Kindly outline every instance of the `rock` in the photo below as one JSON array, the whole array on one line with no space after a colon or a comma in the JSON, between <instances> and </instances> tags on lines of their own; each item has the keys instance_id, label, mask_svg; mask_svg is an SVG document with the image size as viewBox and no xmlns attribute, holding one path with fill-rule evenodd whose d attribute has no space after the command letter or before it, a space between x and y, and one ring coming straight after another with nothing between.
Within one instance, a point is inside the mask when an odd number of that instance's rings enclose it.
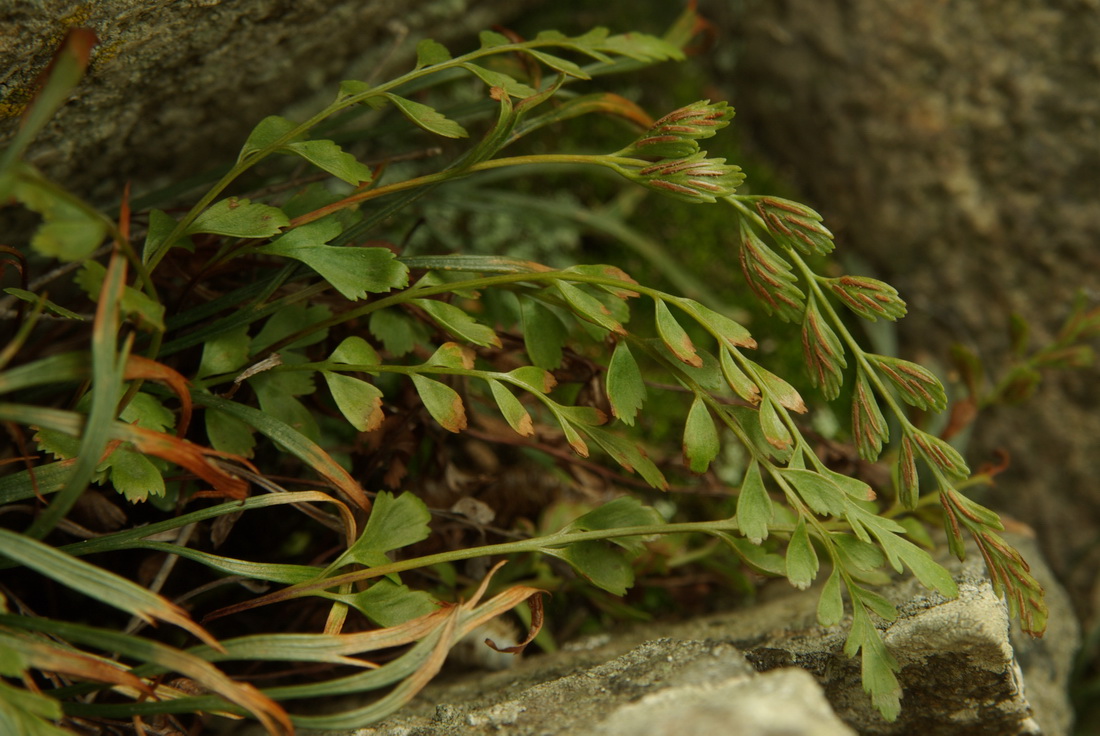
<instances>
[{"instance_id":1,"label":"rock","mask_svg":"<svg viewBox=\"0 0 1100 736\"><path fill-rule=\"evenodd\" d=\"M601 736L707 736L727 732L732 723L737 723L737 733L744 736L844 736L856 733L839 719L830 707L819 684L806 671L796 668L784 668L758 675L734 677L723 681L669 687L644 697L640 701L619 707L593 732Z\"/></svg>"},{"instance_id":2,"label":"rock","mask_svg":"<svg viewBox=\"0 0 1100 736\"><path fill-rule=\"evenodd\" d=\"M1096 134L1100 111L1100 5L1094 0L1018 0L1014 2L928 2L924 0L752 0L700 4L724 34L724 50L711 58L731 61L715 75L738 108L737 124L750 148L765 155L800 191L800 198L821 211L837 239L839 257L855 253L907 299L910 314L896 328L903 356L940 362L948 376L948 346L958 341L978 351L994 382L1003 376L1009 356L1009 314L1018 313L1031 325L1032 347L1051 341L1080 291L1089 307L1100 305L1100 135ZM1023 405L991 409L979 415L968 455L979 465L1004 449L1012 462L979 500L1037 529L1045 555L1072 594L1079 614L1092 626L1100 617L1100 609L1088 614L1099 589L1100 459L1094 440L1100 433L1100 384L1089 370L1048 371L1037 394Z\"/></svg>"},{"instance_id":3,"label":"rock","mask_svg":"<svg viewBox=\"0 0 1100 736\"><path fill-rule=\"evenodd\" d=\"M981 557L972 551L971 557L953 572L960 589L958 598L950 600L926 590L909 578L882 591L900 609L897 621L883 626L885 642L902 667L898 676L904 690L901 716L893 723L884 722L860 686L859 662L843 655L845 627L819 628L813 622L813 611L794 612L793 620L809 624L804 629L795 624L756 641L736 639L756 667L764 669L793 665L806 668L822 682L830 702L844 720L863 734L898 734L927 733L945 736L971 734L1008 735L1042 733L1023 685L1024 678L1010 643L1007 610L985 577Z\"/></svg>"},{"instance_id":4,"label":"rock","mask_svg":"<svg viewBox=\"0 0 1100 736\"><path fill-rule=\"evenodd\" d=\"M1005 604L992 591L981 556L972 547L965 562L941 556L959 586L959 597L950 601L924 588L913 578L904 578L879 591L899 607L899 620L889 625L881 623L885 641L901 665L899 679L903 688L902 712L895 723L887 723L878 714L861 688L858 660L850 660L842 653L847 624L824 629L816 625L816 595L784 595L749 612L735 612L701 623L707 628L687 630L693 635L717 636L716 626L761 670L795 664L812 672L823 685L830 703L843 720L862 734L999 734L1040 734L1060 736L1071 732L1072 714L1067 695L1069 672L1081 634L1068 599L1042 558L1033 539L1019 535L1006 535L1006 539L1025 553L1033 573L1046 590L1050 624L1043 639L1034 639L1009 625ZM779 622L773 629L756 621Z\"/></svg>"},{"instance_id":5,"label":"rock","mask_svg":"<svg viewBox=\"0 0 1100 736\"><path fill-rule=\"evenodd\" d=\"M1025 695L1032 706L1044 734L1053 735L1073 733L1074 714L1067 695L1076 655L1081 644L1082 627L1075 616L1071 599L1045 562L1038 541L1031 536L1013 535L1008 539L1031 564L1032 572L1044 588L1046 601L1050 611L1046 633L1042 638L1035 638L1021 631L1017 621L1011 621L1010 640L1015 657L1024 675Z\"/></svg>"},{"instance_id":6,"label":"rock","mask_svg":"<svg viewBox=\"0 0 1100 736\"><path fill-rule=\"evenodd\" d=\"M607 662L509 693L508 699L488 705L475 703L439 705L431 718L400 718L381 726L356 732L358 736L454 736L505 732L519 736L529 734L590 734L597 736L711 736L736 721L740 736L777 736L791 733L826 736L842 736L855 733L832 713L820 687L807 672L790 667L760 676L735 648L724 642L664 639L650 640Z\"/></svg>"},{"instance_id":7,"label":"rock","mask_svg":"<svg viewBox=\"0 0 1100 736\"><path fill-rule=\"evenodd\" d=\"M882 719L861 686L859 662L842 653L848 624L825 628L816 625L816 591L796 592L777 582L778 594L751 607L676 624L647 625L552 654L529 657L510 671L471 674L429 686L402 714L356 736L445 736L489 733L615 736L622 734L713 734L736 722L739 734L894 734L1064 736L1071 732L1072 718L1066 695L1067 679L1079 633L1066 597L1027 538L1011 536L1032 562L1032 572L1047 589L1051 624L1044 639L1032 639L1010 628L1005 605L993 592L979 554L973 549L966 562L943 558L959 586L960 597L950 600L927 590L911 578L903 578L879 591L899 606L899 619L893 623L880 622L887 644L902 666L899 677L904 689L901 716L891 724Z\"/></svg>"},{"instance_id":8,"label":"rock","mask_svg":"<svg viewBox=\"0 0 1100 736\"><path fill-rule=\"evenodd\" d=\"M509 19L534 2L478 2L440 0L411 4L394 0L255 0L244 3L223 3L219 0L189 0L155 5L133 0L106 0L102 2L17 0L5 3L0 36L0 147L11 137L36 80L70 27L91 27L99 38L88 74L29 151L28 160L81 196L110 200L118 197L127 178L133 178L136 194L154 184L177 183L181 177L232 161L250 129L266 115L282 113L288 105L320 99L310 113L334 98L338 80L405 72L417 38L426 36L476 47L475 32Z\"/></svg>"}]
</instances>

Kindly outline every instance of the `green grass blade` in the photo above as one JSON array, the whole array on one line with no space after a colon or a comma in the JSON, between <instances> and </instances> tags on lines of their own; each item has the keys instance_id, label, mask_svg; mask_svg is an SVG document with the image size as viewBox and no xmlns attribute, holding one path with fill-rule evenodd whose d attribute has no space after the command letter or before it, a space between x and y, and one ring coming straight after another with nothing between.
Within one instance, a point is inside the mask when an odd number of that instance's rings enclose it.
<instances>
[{"instance_id":1,"label":"green grass blade","mask_svg":"<svg viewBox=\"0 0 1100 736\"><path fill-rule=\"evenodd\" d=\"M327 453L313 442L283 422L270 416L259 410L206 393L197 393L192 397L196 404L217 409L242 421L276 442L280 446L304 462L322 476L330 481L356 505L364 509L369 509L371 505L359 483Z\"/></svg>"},{"instance_id":2,"label":"green grass blade","mask_svg":"<svg viewBox=\"0 0 1100 736\"><path fill-rule=\"evenodd\" d=\"M190 618L184 610L162 597L120 576L71 556L37 540L5 529L0 529L0 553L12 560L70 588L134 615L147 622L159 619L180 626L210 645L217 647L216 640Z\"/></svg>"},{"instance_id":3,"label":"green grass blade","mask_svg":"<svg viewBox=\"0 0 1100 736\"><path fill-rule=\"evenodd\" d=\"M176 555L199 563L216 572L284 584L295 584L315 579L323 572L323 568L304 565L259 563L216 555L189 548L162 542L140 542L130 547L148 549ZM236 510L240 510L240 505L235 503Z\"/></svg>"},{"instance_id":4,"label":"green grass blade","mask_svg":"<svg viewBox=\"0 0 1100 736\"><path fill-rule=\"evenodd\" d=\"M105 629L50 620L9 615L0 615L0 623L16 628L24 628L51 633L68 641L116 652L120 655L157 666L165 670L180 673L221 697L206 700L205 710L225 709L221 702L222 698L253 714L271 734L282 735L294 732L284 710L276 703L249 684L236 682L208 662L194 655L154 641ZM169 703L153 703L163 708L151 712L191 712L197 709L194 703L183 703L185 710L165 711L163 705L181 705L183 699ZM125 714L137 713L136 704L130 703L123 706ZM66 710L70 710L71 704L66 704Z\"/></svg>"},{"instance_id":5,"label":"green grass blade","mask_svg":"<svg viewBox=\"0 0 1100 736\"><path fill-rule=\"evenodd\" d=\"M147 544L142 539L227 514L286 504L315 503L324 502L339 504L337 500L325 494L315 491L301 491L257 496L241 501L231 501L185 514L172 519L114 533L68 545L59 549L70 555L79 557L90 554L124 549L141 547Z\"/></svg>"},{"instance_id":6,"label":"green grass blade","mask_svg":"<svg viewBox=\"0 0 1100 736\"><path fill-rule=\"evenodd\" d=\"M0 174L7 174L14 161L18 159L38 133L45 127L54 114L70 97L71 92L81 79L90 61L92 49L98 41L94 33L88 28L71 28L53 58L46 81L37 92L34 102L25 115L15 134L0 156Z\"/></svg>"},{"instance_id":7,"label":"green grass blade","mask_svg":"<svg viewBox=\"0 0 1100 736\"><path fill-rule=\"evenodd\" d=\"M89 360L87 352L72 352L50 356L0 373L0 394L8 393L40 385L73 381L85 379L89 374Z\"/></svg>"},{"instance_id":8,"label":"green grass blade","mask_svg":"<svg viewBox=\"0 0 1100 736\"><path fill-rule=\"evenodd\" d=\"M39 494L45 496L59 491L64 485L71 472L73 461L63 460L36 467L32 470L26 470L0 478L0 505L35 497Z\"/></svg>"},{"instance_id":9,"label":"green grass blade","mask_svg":"<svg viewBox=\"0 0 1100 736\"><path fill-rule=\"evenodd\" d=\"M119 356L118 342L121 296L125 285L126 261L117 250L113 255L105 276L97 307L92 336L92 371L91 406L81 441L80 450L66 483L27 531L28 536L41 538L48 534L67 513L88 485L109 442L108 426L116 417L122 386L126 350Z\"/></svg>"}]
</instances>

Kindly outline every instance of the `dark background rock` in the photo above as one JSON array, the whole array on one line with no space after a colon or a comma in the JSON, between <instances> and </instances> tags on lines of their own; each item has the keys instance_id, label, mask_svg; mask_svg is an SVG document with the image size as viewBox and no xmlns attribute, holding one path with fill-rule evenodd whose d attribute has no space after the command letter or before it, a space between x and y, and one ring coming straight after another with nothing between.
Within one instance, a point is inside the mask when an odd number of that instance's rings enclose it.
<instances>
[{"instance_id":1,"label":"dark background rock","mask_svg":"<svg viewBox=\"0 0 1100 736\"><path fill-rule=\"evenodd\" d=\"M994 374L1006 355L1008 314L1018 312L1032 325L1039 343L1058 329L1079 289L1094 308L1100 301L1100 11L1095 0L981 0L956 4L915 0L751 0L735 7L713 2L702 10L717 17L736 58L727 87L750 145L777 163L836 233L840 251L857 251L880 276L898 287L911 312L896 330L906 356L939 365L946 376L948 346L957 341L977 349ZM1100 385L1093 369L1051 375L1033 399L1021 407L995 409L980 417L968 453L975 466L994 459L995 448L1011 453L1011 465L982 500L1034 527L1054 569L1068 584L1080 613L1090 615L1100 563L1100 456Z\"/></svg>"},{"instance_id":2,"label":"dark background rock","mask_svg":"<svg viewBox=\"0 0 1100 736\"><path fill-rule=\"evenodd\" d=\"M136 193L153 184L171 182L232 158L256 122L320 92L324 105L334 97L338 80L378 74L381 80L395 60L407 61L416 39L426 31L443 43L459 38L473 44L478 30L506 21L534 3L530 0L468 3L458 0L409 3L396 0L252 0L222 3L218 0L192 0L165 3L119 0L92 3L69 0L46 3L20 0L6 3L0 19L0 146L10 137L41 73L70 27L91 27L99 38L88 75L32 147L27 160L75 192L102 202L117 199L127 178L134 178Z\"/></svg>"}]
</instances>

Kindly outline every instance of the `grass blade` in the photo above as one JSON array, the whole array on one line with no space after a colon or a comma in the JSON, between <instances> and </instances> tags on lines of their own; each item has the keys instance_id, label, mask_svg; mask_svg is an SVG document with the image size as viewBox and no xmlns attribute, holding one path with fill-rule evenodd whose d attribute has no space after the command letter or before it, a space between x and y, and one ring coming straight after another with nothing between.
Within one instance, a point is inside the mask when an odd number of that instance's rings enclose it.
<instances>
[{"instance_id":1,"label":"grass blade","mask_svg":"<svg viewBox=\"0 0 1100 736\"><path fill-rule=\"evenodd\" d=\"M127 612L148 622L158 619L180 626L214 648L219 646L216 640L198 624L191 619L183 609L164 598L120 576L71 556L39 541L5 529L0 529L0 553L12 560L79 592Z\"/></svg>"},{"instance_id":2,"label":"grass blade","mask_svg":"<svg viewBox=\"0 0 1100 736\"><path fill-rule=\"evenodd\" d=\"M92 336L92 373L91 404L79 451L66 484L26 532L30 537L41 538L48 534L68 512L87 486L109 442L107 429L116 416L121 389L125 356L118 356L118 339L120 316L119 304L125 284L126 261L117 249L112 255L98 300Z\"/></svg>"},{"instance_id":3,"label":"grass blade","mask_svg":"<svg viewBox=\"0 0 1100 736\"><path fill-rule=\"evenodd\" d=\"M284 710L270 698L249 684L234 681L210 663L191 653L142 638L104 629L50 620L9 615L0 615L0 622L9 626L47 632L62 637L66 640L112 651L188 677L203 687L254 715L271 735L280 736L292 734L294 730ZM161 708L153 712L165 712L182 701L174 703L151 703ZM137 704L125 704L128 713L137 713ZM186 703L188 712L193 707ZM208 705L204 710L213 710Z\"/></svg>"},{"instance_id":4,"label":"grass blade","mask_svg":"<svg viewBox=\"0 0 1100 736\"><path fill-rule=\"evenodd\" d=\"M371 502L358 482L326 452L313 442L284 423L256 409L209 394L197 394L192 397L196 404L217 409L242 421L276 442L282 447L300 459L329 481L360 509L370 510Z\"/></svg>"}]
</instances>

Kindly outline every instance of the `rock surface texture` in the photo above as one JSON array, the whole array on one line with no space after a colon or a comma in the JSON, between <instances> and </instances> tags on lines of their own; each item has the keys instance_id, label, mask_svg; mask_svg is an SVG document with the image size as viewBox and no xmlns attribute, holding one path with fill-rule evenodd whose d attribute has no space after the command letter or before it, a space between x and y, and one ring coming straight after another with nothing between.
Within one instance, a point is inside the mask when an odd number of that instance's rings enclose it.
<instances>
[{"instance_id":1,"label":"rock surface texture","mask_svg":"<svg viewBox=\"0 0 1100 736\"><path fill-rule=\"evenodd\" d=\"M439 704L430 718L400 718L385 726L357 731L358 736L457 736L461 734L592 734L596 736L711 736L735 723L743 736L778 736L795 733L811 736L846 736L855 733L834 714L817 682L806 671L790 667L759 675L736 647L714 639L703 640L662 638L647 641L606 662L582 668L546 682L517 686L516 678L538 677L533 671L494 674L486 694L499 687L506 700ZM597 659L621 645L617 643L597 650ZM566 652L564 659L578 658L577 652Z\"/></svg>"},{"instance_id":2,"label":"rock surface texture","mask_svg":"<svg viewBox=\"0 0 1100 736\"><path fill-rule=\"evenodd\" d=\"M940 362L946 377L948 345L958 341L978 349L996 381L999 363L1007 354L1009 313L1017 312L1031 324L1037 343L1049 338L1066 318L1075 294L1083 290L1090 307L1100 304L1100 20L1097 0L979 0L959 4L918 0L751 0L736 4L712 2L701 7L721 27L727 47L736 49L736 63L722 75L748 141L778 165L837 235L840 253L856 251L909 302L910 314L897 330L905 356ZM1027 404L981 415L968 453L976 466L993 458L993 449L1006 449L1012 462L985 501L1036 528L1051 567L1065 580L1080 614L1100 605L1096 570L1100 564L1100 455L1094 446L1100 433L1100 385L1091 371L1078 370L1051 377Z\"/></svg>"},{"instance_id":3,"label":"rock surface texture","mask_svg":"<svg viewBox=\"0 0 1100 736\"><path fill-rule=\"evenodd\" d=\"M1072 717L1065 696L1066 679L1079 635L1065 595L1043 565L1035 565L1033 572L1049 591L1052 623L1044 640L1030 640L1010 626L1004 605L993 593L976 552L964 563L946 561L961 589L958 599L947 600L906 578L881 591L899 607L899 620L883 626L886 642L901 664L902 714L894 724L883 721L860 685L859 662L842 654L847 625L825 628L816 625L816 594L791 592L780 584L775 597L752 608L673 625L646 627L547 656L533 656L512 669L493 673L470 673L429 687L402 715L376 727L355 732L357 736L448 736L505 733L518 735L710 735L737 723L738 735L818 734L1059 735L1070 733ZM1014 537L1012 541L1036 556L1029 539Z\"/></svg>"},{"instance_id":4,"label":"rock surface texture","mask_svg":"<svg viewBox=\"0 0 1100 736\"><path fill-rule=\"evenodd\" d=\"M37 2L33 0L13 0L0 12L0 146L11 134L40 74L70 27L91 27L99 39L87 77L33 146L27 159L53 178L83 196L110 201L118 197L127 178L134 178L137 193L147 184L166 183L232 157L257 121L316 94L335 96L335 84L343 78L380 79L408 59L418 37L426 32L442 42L475 35L477 31L508 19L532 4L531 0L467 3L460 0L433 0L411 4L394 0L253 0L223 3L219 0L188 0L167 3L126 0Z\"/></svg>"},{"instance_id":5,"label":"rock surface texture","mask_svg":"<svg viewBox=\"0 0 1100 736\"><path fill-rule=\"evenodd\" d=\"M739 733L757 736L782 736L795 733L807 736L844 736L856 733L838 719L811 675L797 668L783 668L762 675L734 677L691 684L670 685L635 702L618 707L594 732L602 736L661 736L668 734L703 736L725 732L735 723ZM724 656L719 648L711 656Z\"/></svg>"}]
</instances>

